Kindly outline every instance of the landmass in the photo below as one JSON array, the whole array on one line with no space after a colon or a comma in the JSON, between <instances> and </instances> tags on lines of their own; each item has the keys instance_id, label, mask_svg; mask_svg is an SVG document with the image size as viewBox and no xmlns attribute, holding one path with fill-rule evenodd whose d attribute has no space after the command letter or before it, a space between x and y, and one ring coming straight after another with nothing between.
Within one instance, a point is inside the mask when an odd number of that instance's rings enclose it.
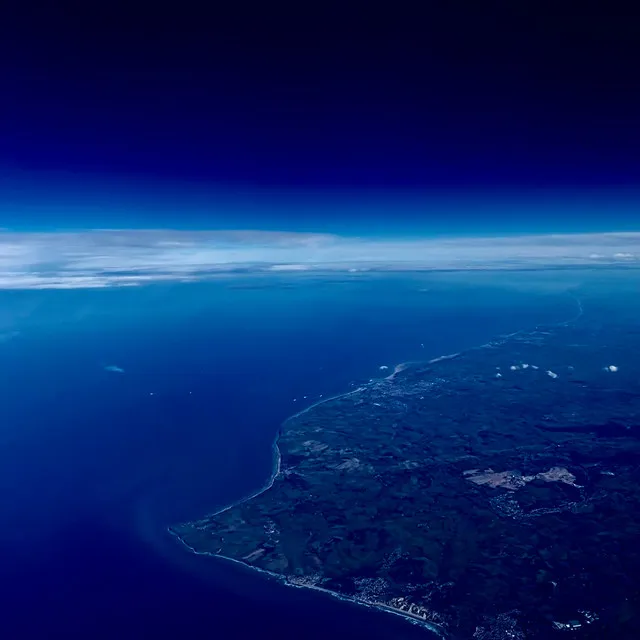
<instances>
[{"instance_id":1,"label":"landmass","mask_svg":"<svg viewBox=\"0 0 640 640\"><path fill-rule=\"evenodd\" d=\"M280 577L290 585L320 589L353 601L403 615L443 637L491 640L579 635L583 638L640 637L638 606L640 598L640 420L639 367L634 354L640 352L640 333L634 305L595 298L583 301L585 312L573 321L506 336L481 347L426 363L397 366L389 377L372 381L347 394L328 399L288 419L282 426L274 450L275 475L262 493L213 515L171 527L171 531L195 552L223 556Z\"/></svg>"}]
</instances>

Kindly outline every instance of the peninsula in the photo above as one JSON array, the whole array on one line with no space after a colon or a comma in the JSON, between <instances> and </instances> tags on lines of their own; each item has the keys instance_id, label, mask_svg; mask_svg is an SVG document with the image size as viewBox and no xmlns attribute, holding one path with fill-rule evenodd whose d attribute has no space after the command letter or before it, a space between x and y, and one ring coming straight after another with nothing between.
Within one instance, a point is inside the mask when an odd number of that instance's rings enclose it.
<instances>
[{"instance_id":1,"label":"peninsula","mask_svg":"<svg viewBox=\"0 0 640 640\"><path fill-rule=\"evenodd\" d=\"M635 389L640 371L631 353L640 351L640 332L632 328L631 316L612 321L596 306L576 321L516 334L454 356L395 368L392 375L311 407L283 423L275 448L276 472L267 489L248 500L201 519L170 528L193 551L229 558L277 576L289 584L320 589L360 603L404 615L444 637L472 637L477 639L538 638L579 627L589 637L598 638L611 616L621 616L631 589L640 587L640 553L636 552L640 518L640 491L637 470L640 459L640 396Z\"/></svg>"}]
</instances>

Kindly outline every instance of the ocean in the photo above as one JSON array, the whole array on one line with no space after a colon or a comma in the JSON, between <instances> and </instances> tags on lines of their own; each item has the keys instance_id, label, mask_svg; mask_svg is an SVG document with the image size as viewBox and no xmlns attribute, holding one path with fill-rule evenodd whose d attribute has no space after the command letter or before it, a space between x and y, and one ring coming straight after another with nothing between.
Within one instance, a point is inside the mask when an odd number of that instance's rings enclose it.
<instances>
[{"instance_id":1,"label":"ocean","mask_svg":"<svg viewBox=\"0 0 640 640\"><path fill-rule=\"evenodd\" d=\"M391 614L375 612L316 593L290 588L226 561L189 555L166 531L167 525L207 514L256 491L271 475L271 443L283 419L326 396L345 392L362 382L386 374L398 363L432 358L482 344L498 335L574 316L577 303L570 292L581 283L581 273L456 273L307 276L241 276L208 282L163 284L102 290L0 291L0 487L0 551L4 585L0 623L4 638L134 638L156 636L186 638L288 637L423 638L426 632Z\"/></svg>"}]
</instances>

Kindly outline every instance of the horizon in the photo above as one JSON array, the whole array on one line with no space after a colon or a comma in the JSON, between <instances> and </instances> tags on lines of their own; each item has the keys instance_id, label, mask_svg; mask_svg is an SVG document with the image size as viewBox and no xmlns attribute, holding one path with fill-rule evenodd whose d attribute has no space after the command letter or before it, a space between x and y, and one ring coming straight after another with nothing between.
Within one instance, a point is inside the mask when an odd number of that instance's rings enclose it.
<instances>
[{"instance_id":1,"label":"horizon","mask_svg":"<svg viewBox=\"0 0 640 640\"><path fill-rule=\"evenodd\" d=\"M2 444L4 611L6 638L261 638L401 640L424 637L425 625L440 637L545 639L560 629L587 638L640 638L640 560L635 533L640 530L640 402L637 365L640 259L640 17L593 10L551 11L526 3L415 3L412 8L299 3L281 8L272 3L142 4L13 2L2 14L0 50L0 348L3 357Z\"/></svg>"},{"instance_id":2,"label":"horizon","mask_svg":"<svg viewBox=\"0 0 640 640\"><path fill-rule=\"evenodd\" d=\"M640 232L563 233L449 237L411 236L405 238L353 236L335 234L261 230L95 229L82 231L24 232L0 230L0 289L90 288L116 286L134 286L156 282L185 282L209 279L221 275L342 273L349 276L380 272L446 270L498 270L578 268L640 268Z\"/></svg>"}]
</instances>

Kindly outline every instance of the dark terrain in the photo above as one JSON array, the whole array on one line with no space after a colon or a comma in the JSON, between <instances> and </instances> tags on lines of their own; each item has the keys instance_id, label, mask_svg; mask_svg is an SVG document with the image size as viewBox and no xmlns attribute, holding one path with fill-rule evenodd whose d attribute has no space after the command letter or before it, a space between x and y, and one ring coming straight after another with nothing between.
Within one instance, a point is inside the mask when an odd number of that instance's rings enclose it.
<instances>
[{"instance_id":1,"label":"dark terrain","mask_svg":"<svg viewBox=\"0 0 640 640\"><path fill-rule=\"evenodd\" d=\"M353 393L319 404L287 420L276 443L281 455L280 469L270 488L254 498L204 519L171 528L193 550L231 558L282 577L289 583L325 589L360 602L393 609L445 636L482 639L568 637L639 637L638 599L640 594L640 397L638 393L640 337L633 306L624 298L581 297L584 312L569 322L508 336L450 358L402 367L388 379L369 383Z\"/></svg>"}]
</instances>

